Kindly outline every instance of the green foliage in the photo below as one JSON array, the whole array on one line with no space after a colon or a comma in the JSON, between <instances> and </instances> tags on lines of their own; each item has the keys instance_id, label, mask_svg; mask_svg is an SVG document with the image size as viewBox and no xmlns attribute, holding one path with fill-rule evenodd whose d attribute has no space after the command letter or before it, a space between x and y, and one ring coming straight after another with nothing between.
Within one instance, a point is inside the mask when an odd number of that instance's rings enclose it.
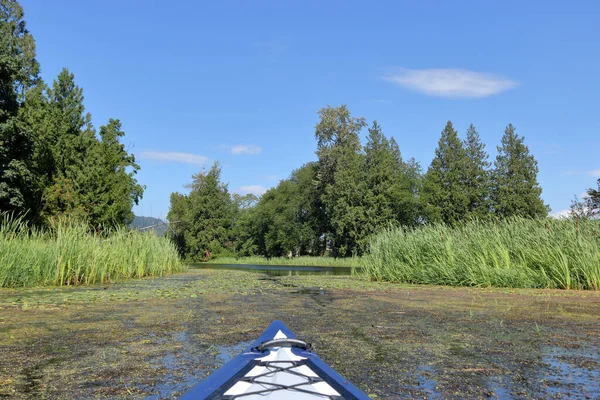
<instances>
[{"instance_id":1,"label":"green foliage","mask_svg":"<svg viewBox=\"0 0 600 400\"><path fill-rule=\"evenodd\" d=\"M598 190L591 188L587 190L588 201L587 206L590 211L591 216L595 217L600 215L600 178L597 182Z\"/></svg>"},{"instance_id":2,"label":"green foliage","mask_svg":"<svg viewBox=\"0 0 600 400\"><path fill-rule=\"evenodd\" d=\"M134 216L131 210L134 203L137 204L143 193L144 188L138 184L135 175L140 167L136 164L134 155L128 153L120 142L120 138L124 136L120 121L111 119L108 124L100 128L101 141L95 142L89 153L85 164L74 178L75 182L80 182L77 191L81 205L86 211L88 222L93 226L106 226L127 225L132 221Z\"/></svg>"},{"instance_id":3,"label":"green foliage","mask_svg":"<svg viewBox=\"0 0 600 400\"><path fill-rule=\"evenodd\" d=\"M440 222L451 224L458 222L468 214L469 204L470 199L466 187L465 177L469 161L466 150L453 127L452 123L448 121L442 133L435 152L435 157L424 177L421 197L426 219L430 222Z\"/></svg>"},{"instance_id":4,"label":"green foliage","mask_svg":"<svg viewBox=\"0 0 600 400\"><path fill-rule=\"evenodd\" d=\"M364 258L366 274L373 280L398 282L464 286L582 289L600 290L600 236L597 223L591 220L576 222L570 220L542 219L531 219L513 217L503 221L490 222L472 221L451 227L443 224L414 228L389 229L373 238L370 253Z\"/></svg>"},{"instance_id":5,"label":"green foliage","mask_svg":"<svg viewBox=\"0 0 600 400\"><path fill-rule=\"evenodd\" d=\"M22 219L15 219L6 213L0 216L0 287L89 284L104 283L147 276L158 276L184 270L183 266L172 242L149 232L142 233L121 228L103 231L101 235L91 233L87 225L61 219L55 220L47 230L30 226Z\"/></svg>"},{"instance_id":6,"label":"green foliage","mask_svg":"<svg viewBox=\"0 0 600 400\"><path fill-rule=\"evenodd\" d=\"M8 0L0 0L0 211L4 210L24 214L35 207L36 189L36 181L32 159L35 144L32 132L22 129L18 120L19 108L23 102L25 92L35 85L38 78L39 66L35 58L35 44L33 38L26 28L22 8L16 1Z\"/></svg>"},{"instance_id":7,"label":"green foliage","mask_svg":"<svg viewBox=\"0 0 600 400\"><path fill-rule=\"evenodd\" d=\"M317 193L322 211L324 233L333 256L347 256L359 253L363 250L361 240L363 235L362 229L367 217L362 203L365 183L364 178L364 156L361 152L359 133L366 124L365 119L352 117L347 107L345 105L335 108L330 106L319 110L320 120L315 129L315 137L317 141L317 149L316 153L319 159L316 179Z\"/></svg>"},{"instance_id":8,"label":"green foliage","mask_svg":"<svg viewBox=\"0 0 600 400\"><path fill-rule=\"evenodd\" d=\"M590 187L586 192L586 196L580 199L576 195L571 205L570 210L570 216L581 219L582 218L590 218L594 219L600 217L600 178L597 182L598 187L598 191Z\"/></svg>"},{"instance_id":9,"label":"green foliage","mask_svg":"<svg viewBox=\"0 0 600 400\"><path fill-rule=\"evenodd\" d=\"M493 180L492 203L496 216L505 218L510 216L537 217L547 216L548 208L541 199L542 190L537 181L538 166L537 162L524 143L524 138L517 135L513 126L509 123L501 140L501 146L498 147L498 154L495 161L492 176Z\"/></svg>"},{"instance_id":10,"label":"green foliage","mask_svg":"<svg viewBox=\"0 0 600 400\"><path fill-rule=\"evenodd\" d=\"M268 191L258 200L253 208L245 208L238 211L240 215L235 228L235 238L237 254L246 256L260 254L271 257L294 255L318 254L321 244L313 211L313 184L316 174L315 163L309 163L294 171L289 179L281 181L278 186Z\"/></svg>"},{"instance_id":11,"label":"green foliage","mask_svg":"<svg viewBox=\"0 0 600 400\"><path fill-rule=\"evenodd\" d=\"M491 217L490 198L491 185L489 168L491 164L488 160L488 156L485 150L485 144L481 142L480 136L472 123L468 128L464 142L464 147L466 152L465 189L468 199L466 218L472 217L480 219L486 219Z\"/></svg>"},{"instance_id":12,"label":"green foliage","mask_svg":"<svg viewBox=\"0 0 600 400\"><path fill-rule=\"evenodd\" d=\"M193 181L189 186L191 190L188 196L177 193L171 194L171 208L167 217L172 225L171 236L183 255L190 261L200 261L208 259L214 254L221 254L228 251L232 251L233 244L231 240L232 225L234 221L235 209L227 185L222 182L220 176L222 170L216 161L208 172L200 172L192 176Z\"/></svg>"},{"instance_id":13,"label":"green foliage","mask_svg":"<svg viewBox=\"0 0 600 400\"><path fill-rule=\"evenodd\" d=\"M38 76L39 66L35 58L34 40L25 27L22 9L16 1L0 0L0 124L0 210L26 216L28 220L41 226L57 215L86 221L91 227L127 225L132 219L131 207L142 197L143 187L138 184L134 176L139 169L133 156L127 152L119 141L123 134L119 120L111 120L101 128L98 138L83 104L83 90L75 84L74 75L64 68L49 89Z\"/></svg>"}]
</instances>

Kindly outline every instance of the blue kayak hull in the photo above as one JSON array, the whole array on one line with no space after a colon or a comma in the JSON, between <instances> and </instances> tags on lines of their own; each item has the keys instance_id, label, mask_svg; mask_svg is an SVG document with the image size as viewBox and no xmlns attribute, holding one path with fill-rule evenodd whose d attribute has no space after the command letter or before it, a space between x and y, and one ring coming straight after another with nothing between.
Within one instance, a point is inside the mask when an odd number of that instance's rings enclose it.
<instances>
[{"instance_id":1,"label":"blue kayak hull","mask_svg":"<svg viewBox=\"0 0 600 400\"><path fill-rule=\"evenodd\" d=\"M180 398L187 400L198 399L237 399L252 398L251 394L237 394L231 395L232 387L242 380L252 382L252 378L244 378L252 375L251 371L259 365L265 365L260 360L267 359L271 352L279 349L268 349L261 351L257 349L261 344L282 336L291 339L297 338L282 321L274 320L258 339L241 354L234 358L210 375L203 381L191 389ZM293 371L300 369L295 365L303 365L303 368L308 368L317 375L321 385L334 389L328 393L337 393L337 395L326 394L316 395L311 395L312 391L304 389L311 386L305 383L294 385L290 385L290 389L281 388L271 389L273 391L277 390L277 398L291 397L292 393L299 398L305 398L344 399L369 399L369 397L340 375L324 362L312 351L297 347L289 347L286 351L299 361L291 367L280 369L280 371L289 372L293 368L292 374L303 376ZM265 390L261 397L270 394L270 390ZM280 363L292 363L285 361L274 361ZM269 383L264 386L275 385ZM268 373L262 376L270 376Z\"/></svg>"}]
</instances>

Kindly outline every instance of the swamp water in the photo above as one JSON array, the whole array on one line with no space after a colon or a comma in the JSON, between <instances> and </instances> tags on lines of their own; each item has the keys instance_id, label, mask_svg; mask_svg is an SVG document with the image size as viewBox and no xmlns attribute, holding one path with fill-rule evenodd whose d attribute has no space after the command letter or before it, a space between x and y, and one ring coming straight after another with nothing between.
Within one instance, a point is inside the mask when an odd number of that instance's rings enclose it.
<instances>
[{"instance_id":1,"label":"swamp water","mask_svg":"<svg viewBox=\"0 0 600 400\"><path fill-rule=\"evenodd\" d=\"M312 343L319 357L370 395L382 398L600 398L600 335L599 330L600 294L592 292L478 289L398 285L364 281L337 267L308 272L308 267L291 267L251 266L251 271L218 266L210 269L205 266L162 278L134 280L116 284L68 288L0 289L0 398L175 398L245 348L274 319L282 319L299 337Z\"/></svg>"}]
</instances>

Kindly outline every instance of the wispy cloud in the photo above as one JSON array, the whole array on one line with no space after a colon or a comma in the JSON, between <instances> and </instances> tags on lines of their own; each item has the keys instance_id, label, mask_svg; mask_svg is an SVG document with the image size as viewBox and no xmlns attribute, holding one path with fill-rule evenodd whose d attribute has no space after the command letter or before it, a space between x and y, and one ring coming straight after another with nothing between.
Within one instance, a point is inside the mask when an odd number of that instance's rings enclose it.
<instances>
[{"instance_id":1,"label":"wispy cloud","mask_svg":"<svg viewBox=\"0 0 600 400\"><path fill-rule=\"evenodd\" d=\"M241 186L238 191L242 194L246 194L251 193L257 195L261 195L265 193L268 189L260 185L249 185L245 186Z\"/></svg>"},{"instance_id":2,"label":"wispy cloud","mask_svg":"<svg viewBox=\"0 0 600 400\"><path fill-rule=\"evenodd\" d=\"M247 145L239 144L241 145L230 146L229 149L230 153L234 155L238 155L247 154L254 155L258 154L262 151L261 147L254 145L251 144Z\"/></svg>"},{"instance_id":3,"label":"wispy cloud","mask_svg":"<svg viewBox=\"0 0 600 400\"><path fill-rule=\"evenodd\" d=\"M263 178L269 181L276 181L278 180L278 176L276 175L268 175Z\"/></svg>"},{"instance_id":4,"label":"wispy cloud","mask_svg":"<svg viewBox=\"0 0 600 400\"><path fill-rule=\"evenodd\" d=\"M172 162L192 164L199 165L205 165L208 161L208 157L201 155L189 153L177 152L148 151L147 151L141 153L140 157L144 159L166 162Z\"/></svg>"},{"instance_id":5,"label":"wispy cloud","mask_svg":"<svg viewBox=\"0 0 600 400\"><path fill-rule=\"evenodd\" d=\"M463 69L408 69L402 68L383 75L382 78L387 81L398 86L434 96L447 97L454 97L477 98L486 97L512 89L519 85L516 81L493 74L477 72Z\"/></svg>"},{"instance_id":6,"label":"wispy cloud","mask_svg":"<svg viewBox=\"0 0 600 400\"><path fill-rule=\"evenodd\" d=\"M588 170L572 171L568 171L562 174L565 175L569 175L567 176L574 175L584 175L592 177L600 177L600 169L597 169L593 170Z\"/></svg>"},{"instance_id":7,"label":"wispy cloud","mask_svg":"<svg viewBox=\"0 0 600 400\"><path fill-rule=\"evenodd\" d=\"M553 218L559 219L564 218L569 218L570 216L570 210L568 209L564 209L566 210L563 210L551 213L549 216Z\"/></svg>"}]
</instances>

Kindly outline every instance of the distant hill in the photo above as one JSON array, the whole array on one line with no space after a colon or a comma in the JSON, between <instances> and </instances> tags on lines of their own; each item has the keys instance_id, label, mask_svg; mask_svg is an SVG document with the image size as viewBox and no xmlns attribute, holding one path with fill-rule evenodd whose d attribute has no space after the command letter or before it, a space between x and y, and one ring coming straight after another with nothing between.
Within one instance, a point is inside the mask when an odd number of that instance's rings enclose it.
<instances>
[{"instance_id":1,"label":"distant hill","mask_svg":"<svg viewBox=\"0 0 600 400\"><path fill-rule=\"evenodd\" d=\"M158 218L149 217L141 216L134 216L134 220L132 222L129 226L131 229L150 230L155 231L157 234L162 235L168 230L168 223Z\"/></svg>"}]
</instances>

